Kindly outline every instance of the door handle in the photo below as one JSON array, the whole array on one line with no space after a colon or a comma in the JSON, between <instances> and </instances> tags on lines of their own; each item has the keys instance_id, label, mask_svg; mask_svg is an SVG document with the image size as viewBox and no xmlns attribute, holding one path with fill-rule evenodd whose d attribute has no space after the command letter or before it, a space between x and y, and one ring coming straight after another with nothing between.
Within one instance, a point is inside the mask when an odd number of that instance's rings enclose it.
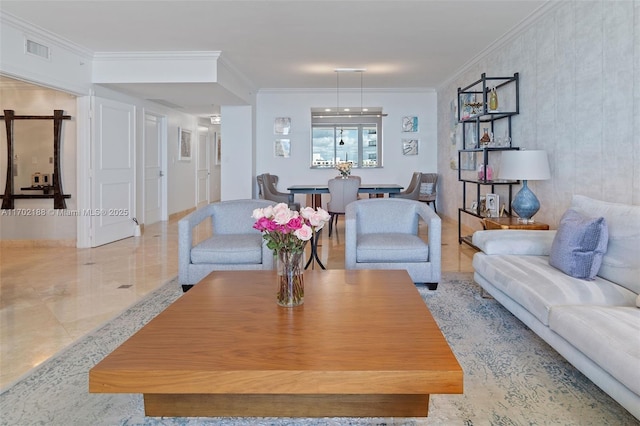
<instances>
[{"instance_id":1,"label":"door handle","mask_svg":"<svg viewBox=\"0 0 640 426\"><path fill-rule=\"evenodd\" d=\"M159 176L162 177L164 176L164 172L163 171L159 171Z\"/></svg>"}]
</instances>

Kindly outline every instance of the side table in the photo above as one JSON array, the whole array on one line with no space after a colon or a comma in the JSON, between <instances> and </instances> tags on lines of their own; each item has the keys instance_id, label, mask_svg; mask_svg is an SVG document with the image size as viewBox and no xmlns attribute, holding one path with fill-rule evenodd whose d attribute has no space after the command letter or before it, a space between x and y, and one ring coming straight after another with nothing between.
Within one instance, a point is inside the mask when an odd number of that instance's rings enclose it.
<instances>
[{"instance_id":1,"label":"side table","mask_svg":"<svg viewBox=\"0 0 640 426\"><path fill-rule=\"evenodd\" d=\"M505 229L513 229L536 230L549 230L549 225L541 222L525 223L518 222L518 218L513 216L509 217L483 218L484 225L486 230Z\"/></svg>"}]
</instances>

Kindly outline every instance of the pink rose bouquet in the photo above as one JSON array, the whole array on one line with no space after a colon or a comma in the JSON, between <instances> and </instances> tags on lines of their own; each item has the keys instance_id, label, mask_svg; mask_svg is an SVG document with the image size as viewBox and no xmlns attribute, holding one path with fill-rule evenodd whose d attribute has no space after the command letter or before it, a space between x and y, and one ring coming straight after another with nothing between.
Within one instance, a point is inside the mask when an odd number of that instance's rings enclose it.
<instances>
[{"instance_id":1,"label":"pink rose bouquet","mask_svg":"<svg viewBox=\"0 0 640 426\"><path fill-rule=\"evenodd\" d=\"M254 210L252 216L256 221L253 227L263 233L263 237L267 242L267 246L276 253L284 251L292 253L302 253L306 244L317 231L323 228L330 218L330 214L321 208L315 209L308 207L303 208L300 212L292 211L284 202L276 205Z\"/></svg>"}]
</instances>

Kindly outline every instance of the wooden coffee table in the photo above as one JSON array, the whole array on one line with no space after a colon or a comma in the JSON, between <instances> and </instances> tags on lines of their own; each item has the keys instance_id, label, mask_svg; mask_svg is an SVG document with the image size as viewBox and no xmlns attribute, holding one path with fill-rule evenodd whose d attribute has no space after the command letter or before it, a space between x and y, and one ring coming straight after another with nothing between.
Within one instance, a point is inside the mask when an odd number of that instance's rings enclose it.
<instances>
[{"instance_id":1,"label":"wooden coffee table","mask_svg":"<svg viewBox=\"0 0 640 426\"><path fill-rule=\"evenodd\" d=\"M305 272L305 303L299 307L286 308L276 305L275 271L215 272L195 286L93 368L89 372L89 391L103 393L143 393L147 416L220 416L317 417L356 416L361 417L428 416L429 395L433 393L463 393L463 371L406 271L368 270L313 270Z\"/></svg>"}]
</instances>

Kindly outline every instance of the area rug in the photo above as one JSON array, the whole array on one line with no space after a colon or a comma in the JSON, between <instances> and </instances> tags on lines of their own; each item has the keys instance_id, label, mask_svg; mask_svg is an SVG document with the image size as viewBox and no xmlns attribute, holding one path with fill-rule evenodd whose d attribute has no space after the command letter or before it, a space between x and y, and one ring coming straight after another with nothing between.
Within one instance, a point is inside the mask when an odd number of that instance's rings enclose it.
<instances>
[{"instance_id":1,"label":"area rug","mask_svg":"<svg viewBox=\"0 0 640 426\"><path fill-rule=\"evenodd\" d=\"M471 274L445 273L437 291L419 287L419 292L438 323L464 370L464 395L432 395L428 418L196 418L163 418L145 417L142 396L129 394L88 394L88 370L181 295L180 288L175 279L164 285L113 320L80 340L33 371L0 395L0 420L2 425L293 425L577 425L640 425L636 419L586 378L493 299L483 297Z\"/></svg>"}]
</instances>

